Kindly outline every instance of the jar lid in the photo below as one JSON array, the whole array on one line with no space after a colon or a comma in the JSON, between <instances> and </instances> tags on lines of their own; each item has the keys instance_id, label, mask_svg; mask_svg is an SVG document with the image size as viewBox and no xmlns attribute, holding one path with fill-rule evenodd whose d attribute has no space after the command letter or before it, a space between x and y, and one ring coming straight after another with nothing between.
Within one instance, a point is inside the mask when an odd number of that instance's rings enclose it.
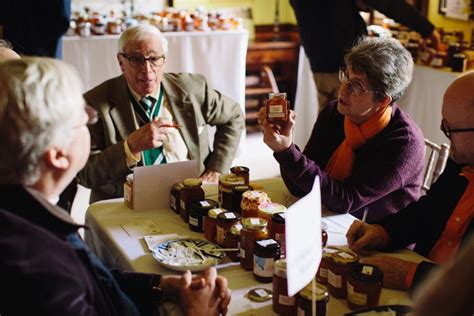
<instances>
[{"instance_id":1,"label":"jar lid","mask_svg":"<svg viewBox=\"0 0 474 316\"><path fill-rule=\"evenodd\" d=\"M280 248L280 244L275 240L271 238L266 238L268 239L263 239L255 241L255 250L259 249L262 250L279 250Z\"/></svg>"},{"instance_id":2,"label":"jar lid","mask_svg":"<svg viewBox=\"0 0 474 316\"><path fill-rule=\"evenodd\" d=\"M244 166L234 166L230 168L231 173L238 175L243 174L248 174L249 172L249 168Z\"/></svg>"},{"instance_id":3,"label":"jar lid","mask_svg":"<svg viewBox=\"0 0 474 316\"><path fill-rule=\"evenodd\" d=\"M208 217L215 219L216 219L219 214L223 212L227 212L227 210L222 208L213 208L208 211Z\"/></svg>"},{"instance_id":4,"label":"jar lid","mask_svg":"<svg viewBox=\"0 0 474 316\"><path fill-rule=\"evenodd\" d=\"M185 178L183 181L184 188L185 187L198 187L202 185L202 181L200 179L196 178Z\"/></svg>"},{"instance_id":5,"label":"jar lid","mask_svg":"<svg viewBox=\"0 0 474 316\"><path fill-rule=\"evenodd\" d=\"M466 58L466 55L463 53L457 53L453 55L453 57L458 58Z\"/></svg>"},{"instance_id":6,"label":"jar lid","mask_svg":"<svg viewBox=\"0 0 474 316\"><path fill-rule=\"evenodd\" d=\"M280 212L272 215L272 222L281 224L285 224L286 216L286 212Z\"/></svg>"},{"instance_id":7,"label":"jar lid","mask_svg":"<svg viewBox=\"0 0 474 316\"><path fill-rule=\"evenodd\" d=\"M126 181L129 183L132 183L133 181L134 175L132 172L130 175L129 173L126 177Z\"/></svg>"},{"instance_id":8,"label":"jar lid","mask_svg":"<svg viewBox=\"0 0 474 316\"><path fill-rule=\"evenodd\" d=\"M218 207L218 203L216 201L209 199L204 199L206 200L197 201L193 201L189 203L189 210L199 210L203 212L205 212L205 215L211 209Z\"/></svg>"},{"instance_id":9,"label":"jar lid","mask_svg":"<svg viewBox=\"0 0 474 316\"><path fill-rule=\"evenodd\" d=\"M180 191L184 186L185 185L181 182L177 182L179 183L174 184L173 189L178 190L176 191Z\"/></svg>"},{"instance_id":10,"label":"jar lid","mask_svg":"<svg viewBox=\"0 0 474 316\"><path fill-rule=\"evenodd\" d=\"M323 249L322 256L324 258L331 258L335 252L341 251L341 248L334 246L328 246Z\"/></svg>"},{"instance_id":11,"label":"jar lid","mask_svg":"<svg viewBox=\"0 0 474 316\"><path fill-rule=\"evenodd\" d=\"M383 280L383 271L376 266L368 264L356 264L349 269L349 275L355 280L365 283L381 283Z\"/></svg>"},{"instance_id":12,"label":"jar lid","mask_svg":"<svg viewBox=\"0 0 474 316\"><path fill-rule=\"evenodd\" d=\"M269 200L268 194L262 191L247 191L243 193L243 198L248 200L257 202L262 203Z\"/></svg>"},{"instance_id":13,"label":"jar lid","mask_svg":"<svg viewBox=\"0 0 474 316\"><path fill-rule=\"evenodd\" d=\"M229 230L231 234L236 235L240 235L241 233L242 226L239 222L238 224L235 224L231 226L230 230Z\"/></svg>"},{"instance_id":14,"label":"jar lid","mask_svg":"<svg viewBox=\"0 0 474 316\"><path fill-rule=\"evenodd\" d=\"M245 218L242 220L242 224L244 228L252 230L258 230L262 229L266 227L268 223L267 220L261 218L255 217L248 217L250 218Z\"/></svg>"},{"instance_id":15,"label":"jar lid","mask_svg":"<svg viewBox=\"0 0 474 316\"><path fill-rule=\"evenodd\" d=\"M245 184L245 179L242 177L238 176L235 174L225 174L227 175L222 175L219 179L219 183L222 185L228 186L243 185Z\"/></svg>"},{"instance_id":16,"label":"jar lid","mask_svg":"<svg viewBox=\"0 0 474 316\"><path fill-rule=\"evenodd\" d=\"M316 289L315 294L317 302L318 301L326 301L326 303L329 299L329 295L325 287L319 284L316 284ZM312 283L310 282L306 287L302 289L299 293L300 296L307 300L312 300Z\"/></svg>"},{"instance_id":17,"label":"jar lid","mask_svg":"<svg viewBox=\"0 0 474 316\"><path fill-rule=\"evenodd\" d=\"M258 207L259 212L262 212L263 214L270 215L270 216L276 213L278 213L285 212L287 208L283 204L271 202L263 202L265 203L261 203Z\"/></svg>"},{"instance_id":18,"label":"jar lid","mask_svg":"<svg viewBox=\"0 0 474 316\"><path fill-rule=\"evenodd\" d=\"M241 193L254 189L251 186L247 185L237 185L233 187L233 192L243 192Z\"/></svg>"},{"instance_id":19,"label":"jar lid","mask_svg":"<svg viewBox=\"0 0 474 316\"><path fill-rule=\"evenodd\" d=\"M258 302L264 302L269 300L272 299L273 295L272 291L270 289L262 288L253 288L255 289L251 289L248 293L248 298L251 300Z\"/></svg>"},{"instance_id":20,"label":"jar lid","mask_svg":"<svg viewBox=\"0 0 474 316\"><path fill-rule=\"evenodd\" d=\"M238 213L232 212L223 212L219 214L218 213L217 219L218 217L218 221L225 222L232 222L240 220L240 216Z\"/></svg>"},{"instance_id":21,"label":"jar lid","mask_svg":"<svg viewBox=\"0 0 474 316\"><path fill-rule=\"evenodd\" d=\"M344 250L343 250L333 253L332 257L335 262L345 264L353 263L358 261L358 259L359 259L357 254L353 252Z\"/></svg>"},{"instance_id":22,"label":"jar lid","mask_svg":"<svg viewBox=\"0 0 474 316\"><path fill-rule=\"evenodd\" d=\"M285 92L277 93L272 92L270 93L269 94L269 99L274 98L282 98L286 99L287 95Z\"/></svg>"}]
</instances>

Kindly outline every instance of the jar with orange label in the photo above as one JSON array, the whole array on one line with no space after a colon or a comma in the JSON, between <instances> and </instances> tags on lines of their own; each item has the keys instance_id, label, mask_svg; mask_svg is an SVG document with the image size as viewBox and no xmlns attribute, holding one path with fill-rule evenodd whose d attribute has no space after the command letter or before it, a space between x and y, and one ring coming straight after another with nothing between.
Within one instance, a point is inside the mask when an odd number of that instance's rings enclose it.
<instances>
[{"instance_id":1,"label":"jar with orange label","mask_svg":"<svg viewBox=\"0 0 474 316\"><path fill-rule=\"evenodd\" d=\"M268 122L284 122L288 121L289 113L289 102L286 98L286 93L269 93L269 99L265 101L266 117Z\"/></svg>"},{"instance_id":2,"label":"jar with orange label","mask_svg":"<svg viewBox=\"0 0 474 316\"><path fill-rule=\"evenodd\" d=\"M253 261L255 241L263 239L268 238L267 221L256 217L251 218L246 218L242 219L241 241L240 250L240 261L241 265L244 269L249 271L253 269Z\"/></svg>"},{"instance_id":3,"label":"jar with orange label","mask_svg":"<svg viewBox=\"0 0 474 316\"><path fill-rule=\"evenodd\" d=\"M280 246L278 242L273 239L269 238L267 239L258 240L255 242L255 246L253 262L253 274L255 279L260 282L267 283L271 283L273 279L274 264L276 260L280 260Z\"/></svg>"},{"instance_id":4,"label":"jar with orange label","mask_svg":"<svg viewBox=\"0 0 474 316\"><path fill-rule=\"evenodd\" d=\"M268 226L271 227L272 216L277 213L281 213L286 211L287 208L282 204L273 202L263 202L265 203L261 203L258 207L258 211L257 216L261 218L266 219L268 222Z\"/></svg>"},{"instance_id":5,"label":"jar with orange label","mask_svg":"<svg viewBox=\"0 0 474 316\"><path fill-rule=\"evenodd\" d=\"M185 186L181 183L183 182L179 182L174 185L170 193L170 207L175 213L180 214L180 193L181 189Z\"/></svg>"},{"instance_id":6,"label":"jar with orange label","mask_svg":"<svg viewBox=\"0 0 474 316\"><path fill-rule=\"evenodd\" d=\"M230 171L231 173L243 178L244 178L245 182L245 185L249 185L249 168L244 166L233 166L235 167L231 167Z\"/></svg>"},{"instance_id":7,"label":"jar with orange label","mask_svg":"<svg viewBox=\"0 0 474 316\"><path fill-rule=\"evenodd\" d=\"M383 271L374 265L364 264L355 264L349 270L347 281L347 293L348 305L352 310L378 306L380 297L383 284Z\"/></svg>"},{"instance_id":8,"label":"jar with orange label","mask_svg":"<svg viewBox=\"0 0 474 316\"><path fill-rule=\"evenodd\" d=\"M269 230L269 237L272 238L276 240L280 243L281 249L281 256L285 258L286 252L285 230L285 223L286 213L282 212L283 213L279 213L273 214L271 224Z\"/></svg>"},{"instance_id":9,"label":"jar with orange label","mask_svg":"<svg viewBox=\"0 0 474 316\"><path fill-rule=\"evenodd\" d=\"M240 220L240 215L236 213L232 212L224 212L219 214L217 218L216 237L216 243L221 246L225 246L225 238L226 234L234 224L238 223Z\"/></svg>"},{"instance_id":10,"label":"jar with orange label","mask_svg":"<svg viewBox=\"0 0 474 316\"><path fill-rule=\"evenodd\" d=\"M205 239L213 243L216 243L217 220L217 216L221 213L223 212L227 212L227 210L219 208L209 209L208 214L204 219L204 235Z\"/></svg>"},{"instance_id":11,"label":"jar with orange label","mask_svg":"<svg viewBox=\"0 0 474 316\"><path fill-rule=\"evenodd\" d=\"M241 206L242 212L241 211L242 218L253 217L258 217L258 206L262 203L267 202L271 202L270 198L268 197L267 193L260 191L245 191L242 196Z\"/></svg>"},{"instance_id":12,"label":"jar with orange label","mask_svg":"<svg viewBox=\"0 0 474 316\"><path fill-rule=\"evenodd\" d=\"M242 197L243 193L247 191L252 190L252 187L247 185L235 185L232 190L231 207L230 211L236 212L240 214L241 212L241 205Z\"/></svg>"},{"instance_id":13,"label":"jar with orange label","mask_svg":"<svg viewBox=\"0 0 474 316\"><path fill-rule=\"evenodd\" d=\"M221 207L230 210L232 201L232 191L234 187L240 185L244 185L245 181L243 177L240 177L234 174L226 174L219 177L218 192L218 199Z\"/></svg>"},{"instance_id":14,"label":"jar with orange label","mask_svg":"<svg viewBox=\"0 0 474 316\"><path fill-rule=\"evenodd\" d=\"M332 263L332 255L336 252L341 250L340 248L332 246L327 246L329 247L324 248L322 253L322 257L320 263L316 277L316 278L318 282L319 283L323 285L327 285L328 279L328 268Z\"/></svg>"},{"instance_id":15,"label":"jar with orange label","mask_svg":"<svg viewBox=\"0 0 474 316\"><path fill-rule=\"evenodd\" d=\"M224 244L225 248L234 249L239 249L238 251L231 251L227 252L227 256L233 261L237 263L240 259L240 237L242 226L240 223L236 223L238 224L233 225L227 233L226 235Z\"/></svg>"},{"instance_id":16,"label":"jar with orange label","mask_svg":"<svg viewBox=\"0 0 474 316\"><path fill-rule=\"evenodd\" d=\"M328 291L331 295L337 298L347 298L347 287L346 285L348 272L351 267L358 262L359 259L357 254L353 252L349 251L342 250L337 252L333 253L332 257L332 261L329 262L328 273L328 281L327 285Z\"/></svg>"},{"instance_id":17,"label":"jar with orange label","mask_svg":"<svg viewBox=\"0 0 474 316\"><path fill-rule=\"evenodd\" d=\"M205 199L205 195L204 191L201 186L203 182L197 178L187 178L183 180L183 187L180 192L180 214L183 220L188 224L189 218L189 212L188 205L192 202L197 202Z\"/></svg>"},{"instance_id":18,"label":"jar with orange label","mask_svg":"<svg viewBox=\"0 0 474 316\"><path fill-rule=\"evenodd\" d=\"M313 295L312 288L312 283L310 283L297 294L296 302L297 306L297 316L310 316L314 315L312 312L312 299ZM316 308L315 314L319 316L326 316L327 312L327 307L329 300L329 295L324 286L317 284L315 292Z\"/></svg>"},{"instance_id":19,"label":"jar with orange label","mask_svg":"<svg viewBox=\"0 0 474 316\"><path fill-rule=\"evenodd\" d=\"M274 266L273 283L273 303L272 307L273 311L281 315L296 315L296 297L288 295L287 286L286 259L281 259L276 261Z\"/></svg>"}]
</instances>

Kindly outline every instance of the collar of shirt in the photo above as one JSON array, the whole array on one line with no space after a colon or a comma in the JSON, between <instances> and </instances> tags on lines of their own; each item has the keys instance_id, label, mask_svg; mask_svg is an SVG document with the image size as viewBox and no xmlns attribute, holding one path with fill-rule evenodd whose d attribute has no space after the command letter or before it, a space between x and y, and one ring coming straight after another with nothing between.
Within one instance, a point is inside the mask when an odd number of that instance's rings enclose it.
<instances>
[{"instance_id":1,"label":"collar of shirt","mask_svg":"<svg viewBox=\"0 0 474 316\"><path fill-rule=\"evenodd\" d=\"M143 98L141 97L145 97L147 96L142 96L134 91L130 86L130 85L127 84L130 91L134 99L138 102ZM158 100L160 90L160 86L154 94L153 94L148 95L152 97L156 100Z\"/></svg>"}]
</instances>

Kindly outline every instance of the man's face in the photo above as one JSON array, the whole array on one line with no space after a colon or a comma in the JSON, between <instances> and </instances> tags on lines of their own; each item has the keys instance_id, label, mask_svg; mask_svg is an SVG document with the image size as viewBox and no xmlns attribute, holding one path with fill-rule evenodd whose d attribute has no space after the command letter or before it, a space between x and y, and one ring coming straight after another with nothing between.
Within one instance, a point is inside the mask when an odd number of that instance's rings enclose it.
<instances>
[{"instance_id":1,"label":"man's face","mask_svg":"<svg viewBox=\"0 0 474 316\"><path fill-rule=\"evenodd\" d=\"M87 125L91 123L95 120L96 116L95 110L88 106L84 106L84 109L80 118L76 126L74 126L71 136L71 142L67 145L67 150L70 154L69 158L71 166L71 173L76 174L84 167L88 160L90 151L90 134Z\"/></svg>"},{"instance_id":2,"label":"man's face","mask_svg":"<svg viewBox=\"0 0 474 316\"><path fill-rule=\"evenodd\" d=\"M130 88L141 96L151 95L157 93L160 84L163 76L163 66L154 66L151 61L144 61L144 63L140 65L137 61L143 58L153 58L164 57L163 48L159 39L157 36L150 35L139 41L129 41L125 47L123 54L118 54L118 58L120 66ZM165 59L159 60L158 58L157 63L161 64Z\"/></svg>"}]
</instances>

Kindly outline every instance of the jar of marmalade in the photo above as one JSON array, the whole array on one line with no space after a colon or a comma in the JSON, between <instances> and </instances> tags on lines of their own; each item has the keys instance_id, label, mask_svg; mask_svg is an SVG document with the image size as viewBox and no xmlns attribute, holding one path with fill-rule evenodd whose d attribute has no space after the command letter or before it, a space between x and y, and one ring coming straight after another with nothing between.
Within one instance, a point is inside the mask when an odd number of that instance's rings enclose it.
<instances>
[{"instance_id":1,"label":"jar of marmalade","mask_svg":"<svg viewBox=\"0 0 474 316\"><path fill-rule=\"evenodd\" d=\"M271 227L272 216L277 213L287 212L286 211L287 208L283 205L279 203L269 202L263 202L265 203L261 203L258 207L258 211L257 216L261 218L266 219L268 222L268 226Z\"/></svg>"},{"instance_id":2,"label":"jar of marmalade","mask_svg":"<svg viewBox=\"0 0 474 316\"><path fill-rule=\"evenodd\" d=\"M241 206L242 212L242 218L253 217L258 217L258 207L261 203L268 202L272 202L268 196L265 192L259 191L245 191L242 196Z\"/></svg>"},{"instance_id":3,"label":"jar of marmalade","mask_svg":"<svg viewBox=\"0 0 474 316\"><path fill-rule=\"evenodd\" d=\"M249 169L248 167L240 166L233 166L235 167L231 167L230 171L231 173L243 178L244 178L245 183L248 187L249 183Z\"/></svg>"},{"instance_id":4,"label":"jar of marmalade","mask_svg":"<svg viewBox=\"0 0 474 316\"><path fill-rule=\"evenodd\" d=\"M245 185L245 179L234 174L226 174L219 177L218 192L219 202L221 207L230 210L231 206L233 188L238 185Z\"/></svg>"},{"instance_id":5,"label":"jar of marmalade","mask_svg":"<svg viewBox=\"0 0 474 316\"><path fill-rule=\"evenodd\" d=\"M246 218L242 219L241 241L240 250L240 261L241 265L244 269L249 271L253 269L253 261L255 241L263 239L268 238L267 222L266 220L254 217L255 218Z\"/></svg>"},{"instance_id":6,"label":"jar of marmalade","mask_svg":"<svg viewBox=\"0 0 474 316\"><path fill-rule=\"evenodd\" d=\"M243 226L239 223L235 224L234 224L226 234L224 244L225 248L235 248L239 249L239 251L231 251L227 252L227 255L232 261L237 262L240 260L240 236L242 227Z\"/></svg>"},{"instance_id":7,"label":"jar of marmalade","mask_svg":"<svg viewBox=\"0 0 474 316\"><path fill-rule=\"evenodd\" d=\"M269 93L269 99L265 101L266 112L267 122L284 122L288 121L289 113L289 102L286 98L286 93Z\"/></svg>"},{"instance_id":8,"label":"jar of marmalade","mask_svg":"<svg viewBox=\"0 0 474 316\"><path fill-rule=\"evenodd\" d=\"M347 297L349 306L352 310L378 306L383 283L383 271L374 265L364 264L354 264L349 270L347 281Z\"/></svg>"},{"instance_id":9,"label":"jar of marmalade","mask_svg":"<svg viewBox=\"0 0 474 316\"><path fill-rule=\"evenodd\" d=\"M227 212L227 210L219 208L213 208L208 211L208 215L203 219L204 227L204 235L205 239L213 243L216 243L217 220L217 216L221 213L223 212Z\"/></svg>"},{"instance_id":10,"label":"jar of marmalade","mask_svg":"<svg viewBox=\"0 0 474 316\"><path fill-rule=\"evenodd\" d=\"M347 288L346 284L348 272L351 267L358 262L359 259L357 254L353 252L349 251L342 250L337 252L333 253L332 257L332 261L329 262L328 273L328 282L327 287L330 294L336 298L346 298L347 294Z\"/></svg>"},{"instance_id":11,"label":"jar of marmalade","mask_svg":"<svg viewBox=\"0 0 474 316\"><path fill-rule=\"evenodd\" d=\"M253 262L253 274L255 279L260 282L267 283L271 283L273 279L274 264L276 260L280 259L280 246L278 242L270 238L268 239L257 240L255 243L255 248Z\"/></svg>"},{"instance_id":12,"label":"jar of marmalade","mask_svg":"<svg viewBox=\"0 0 474 316\"><path fill-rule=\"evenodd\" d=\"M286 259L281 259L276 261L274 266L273 283L273 303L272 307L273 311L279 314L288 315L296 315L296 298L293 296L288 296L287 285Z\"/></svg>"},{"instance_id":13,"label":"jar of marmalade","mask_svg":"<svg viewBox=\"0 0 474 316\"><path fill-rule=\"evenodd\" d=\"M332 255L336 252L341 250L340 248L332 246L327 246L329 247L324 248L322 253L322 257L320 263L316 277L318 283L319 283L323 285L327 285L328 279L328 267L332 264L333 258L332 260Z\"/></svg>"},{"instance_id":14,"label":"jar of marmalade","mask_svg":"<svg viewBox=\"0 0 474 316\"><path fill-rule=\"evenodd\" d=\"M218 207L218 203L216 201L208 199L203 200L195 202L191 202L189 205L189 226L192 231L200 232L204 232L204 224L203 226L204 219L207 215L209 210Z\"/></svg>"},{"instance_id":15,"label":"jar of marmalade","mask_svg":"<svg viewBox=\"0 0 474 316\"><path fill-rule=\"evenodd\" d=\"M234 224L238 223L240 220L240 215L236 213L232 212L224 212L219 214L217 218L216 237L216 243L221 246L225 246L225 238L226 234Z\"/></svg>"},{"instance_id":16,"label":"jar of marmalade","mask_svg":"<svg viewBox=\"0 0 474 316\"><path fill-rule=\"evenodd\" d=\"M180 214L182 219L187 223L189 220L189 211L188 207L191 202L196 202L204 200L204 191L201 186L203 182L199 179L195 178L187 178L183 180L183 187L179 195L180 197Z\"/></svg>"},{"instance_id":17,"label":"jar of marmalade","mask_svg":"<svg viewBox=\"0 0 474 316\"><path fill-rule=\"evenodd\" d=\"M276 240L280 243L281 249L281 256L285 258L286 252L285 230L285 223L286 213L282 212L283 213L279 213L273 214L271 224L269 230L269 237L272 238Z\"/></svg>"},{"instance_id":18,"label":"jar of marmalade","mask_svg":"<svg viewBox=\"0 0 474 316\"><path fill-rule=\"evenodd\" d=\"M309 316L313 315L312 310L312 283L310 283L302 290L298 294L296 299L297 309L297 316ZM316 305L316 315L321 316L325 316L327 312L327 305L329 301L329 295L324 286L317 284L315 293Z\"/></svg>"},{"instance_id":19,"label":"jar of marmalade","mask_svg":"<svg viewBox=\"0 0 474 316\"><path fill-rule=\"evenodd\" d=\"M252 187L247 185L237 185L232 188L231 206L231 211L236 212L240 214L241 212L241 205L242 197L243 193L247 191L252 190Z\"/></svg>"},{"instance_id":20,"label":"jar of marmalade","mask_svg":"<svg viewBox=\"0 0 474 316\"><path fill-rule=\"evenodd\" d=\"M180 196L180 192L181 190L184 186L182 182L179 182L174 185L170 193L170 207L175 213L180 214L180 201L181 203Z\"/></svg>"}]
</instances>

